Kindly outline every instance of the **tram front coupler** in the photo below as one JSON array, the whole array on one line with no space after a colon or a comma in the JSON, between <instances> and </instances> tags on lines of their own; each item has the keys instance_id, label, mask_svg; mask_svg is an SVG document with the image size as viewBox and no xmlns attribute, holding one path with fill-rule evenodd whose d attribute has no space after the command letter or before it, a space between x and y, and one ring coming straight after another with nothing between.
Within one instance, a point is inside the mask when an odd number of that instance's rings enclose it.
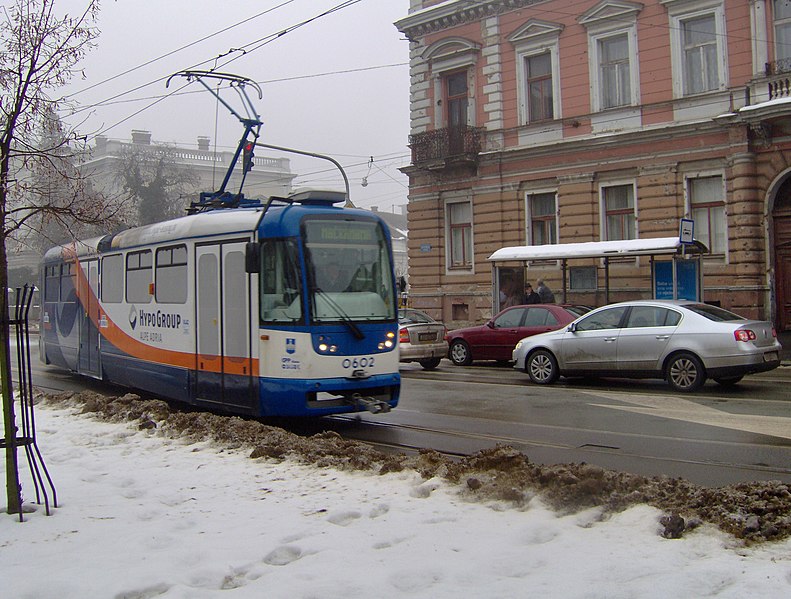
<instances>
[{"instance_id":1,"label":"tram front coupler","mask_svg":"<svg viewBox=\"0 0 791 599\"><path fill-rule=\"evenodd\" d=\"M385 413L389 412L392 408L388 402L368 396L363 396L358 393L356 393L347 399L349 402L358 409L364 409L374 414Z\"/></svg>"}]
</instances>

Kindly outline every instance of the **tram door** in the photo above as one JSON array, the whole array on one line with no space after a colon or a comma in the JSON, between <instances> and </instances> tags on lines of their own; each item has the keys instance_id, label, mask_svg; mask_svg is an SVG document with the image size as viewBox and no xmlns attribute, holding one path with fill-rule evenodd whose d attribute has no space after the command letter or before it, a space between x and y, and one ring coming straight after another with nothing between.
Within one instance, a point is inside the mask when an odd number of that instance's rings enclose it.
<instances>
[{"instance_id":1,"label":"tram door","mask_svg":"<svg viewBox=\"0 0 791 599\"><path fill-rule=\"evenodd\" d=\"M252 375L250 309L250 287L249 276L245 271L245 241L196 246L196 330L197 340L195 397L198 402L254 413L254 380Z\"/></svg>"},{"instance_id":2,"label":"tram door","mask_svg":"<svg viewBox=\"0 0 791 599\"><path fill-rule=\"evenodd\" d=\"M96 377L100 377L99 344L99 335L97 324L99 317L99 309L97 296L98 292L98 259L80 262L81 273L78 279L78 294L81 305L78 318L79 326L79 343L78 370L80 374Z\"/></svg>"}]
</instances>

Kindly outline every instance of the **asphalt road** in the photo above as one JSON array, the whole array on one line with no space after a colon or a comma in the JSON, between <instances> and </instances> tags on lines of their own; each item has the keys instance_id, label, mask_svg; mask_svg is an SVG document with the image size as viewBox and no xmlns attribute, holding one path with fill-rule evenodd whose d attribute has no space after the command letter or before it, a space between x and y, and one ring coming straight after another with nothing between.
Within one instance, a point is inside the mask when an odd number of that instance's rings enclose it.
<instances>
[{"instance_id":1,"label":"asphalt road","mask_svg":"<svg viewBox=\"0 0 791 599\"><path fill-rule=\"evenodd\" d=\"M548 388L531 384L525 375L509 368L489 366L455 367L445 360L439 369L430 373L410 364L402 366L402 400L397 410L375 419L422 429L446 431L430 446L461 454L502 442L517 447L538 463L586 462L645 475L664 475L683 477L700 484L718 486L735 482L757 480L791 480L791 367L785 366L769 373L745 378L738 386L727 389L709 382L699 393L678 395L661 381L636 381L605 379L596 381L564 380ZM448 440L448 430L457 434Z\"/></svg>"},{"instance_id":2,"label":"asphalt road","mask_svg":"<svg viewBox=\"0 0 791 599\"><path fill-rule=\"evenodd\" d=\"M499 444L514 446L536 463L585 462L637 474L679 476L710 487L752 480L781 480L791 484L791 366L785 365L774 371L746 378L732 389L709 383L699 393L676 395L661 381L596 380L565 380L548 387L533 385L524 373L490 364L458 368L445 359L436 371L425 371L417 364L402 364L402 392L399 407L388 414L368 414L322 419L317 427L334 429L346 436L398 450L428 448L451 454L465 455ZM39 363L33 351L33 383L46 390L91 388L113 393L113 389Z\"/></svg>"}]
</instances>

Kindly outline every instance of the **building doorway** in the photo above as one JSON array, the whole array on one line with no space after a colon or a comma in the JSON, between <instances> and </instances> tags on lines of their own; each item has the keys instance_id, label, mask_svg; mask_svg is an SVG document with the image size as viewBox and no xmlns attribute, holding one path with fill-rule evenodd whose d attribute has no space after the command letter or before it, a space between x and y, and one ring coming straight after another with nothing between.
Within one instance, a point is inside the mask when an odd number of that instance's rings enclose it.
<instances>
[{"instance_id":1,"label":"building doorway","mask_svg":"<svg viewBox=\"0 0 791 599\"><path fill-rule=\"evenodd\" d=\"M779 188L775 198L772 213L775 265L774 263L775 280L776 312L776 326L779 331L791 330L791 178L788 178Z\"/></svg>"}]
</instances>

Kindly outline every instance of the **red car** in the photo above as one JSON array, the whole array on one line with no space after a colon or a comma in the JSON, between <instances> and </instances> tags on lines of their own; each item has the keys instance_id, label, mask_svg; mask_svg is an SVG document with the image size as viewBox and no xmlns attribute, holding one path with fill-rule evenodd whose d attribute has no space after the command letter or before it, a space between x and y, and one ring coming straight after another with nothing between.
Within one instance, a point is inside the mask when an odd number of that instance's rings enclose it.
<instances>
[{"instance_id":1,"label":"red car","mask_svg":"<svg viewBox=\"0 0 791 599\"><path fill-rule=\"evenodd\" d=\"M456 366L469 365L474 360L494 360L508 363L512 358L512 353L517 342L525 337L558 329L570 323L591 309L586 306L574 305L532 304L514 306L507 308L483 325L458 329L449 332L446 337L449 344L449 358Z\"/></svg>"}]
</instances>

